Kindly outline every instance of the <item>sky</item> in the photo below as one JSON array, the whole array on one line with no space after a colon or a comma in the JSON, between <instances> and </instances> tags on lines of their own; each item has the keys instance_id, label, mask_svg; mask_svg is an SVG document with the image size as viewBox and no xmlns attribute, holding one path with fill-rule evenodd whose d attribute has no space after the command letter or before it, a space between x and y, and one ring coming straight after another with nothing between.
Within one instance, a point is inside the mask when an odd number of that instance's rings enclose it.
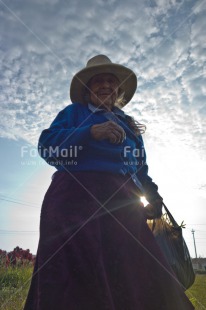
<instances>
[{"instance_id":1,"label":"sky","mask_svg":"<svg viewBox=\"0 0 206 310\"><path fill-rule=\"evenodd\" d=\"M55 170L44 162L38 155L36 149L38 138L43 129L48 128L57 113L71 103L69 93L70 83L74 74L85 66L88 59L98 54L105 54L115 63L125 65L134 71L138 79L138 88L131 102L124 108L125 112L133 116L140 122L146 125L147 129L143 137L145 144L150 175L158 186L165 203L179 224L183 221L186 225L183 233L192 257L195 257L193 236L191 231L193 228L198 256L206 257L206 133L206 17L206 1L183 0L86 0L0 0L0 138L0 157L1 167L0 190L0 249L11 251L16 245L29 250L35 255L38 245L40 212L43 199Z\"/></svg>"}]
</instances>

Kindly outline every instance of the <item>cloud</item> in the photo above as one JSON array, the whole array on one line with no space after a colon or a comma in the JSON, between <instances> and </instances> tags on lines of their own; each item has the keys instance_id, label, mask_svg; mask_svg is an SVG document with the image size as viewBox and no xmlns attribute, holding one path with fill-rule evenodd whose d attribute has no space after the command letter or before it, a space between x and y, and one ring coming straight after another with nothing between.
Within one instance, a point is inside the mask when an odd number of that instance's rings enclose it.
<instances>
[{"instance_id":1,"label":"cloud","mask_svg":"<svg viewBox=\"0 0 206 310\"><path fill-rule=\"evenodd\" d=\"M199 203L198 196L205 197L205 183L206 147L205 143L206 127L206 113L205 98L206 94L205 71L205 28L205 1L186 0L152 0L146 1L124 0L69 0L19 0L17 1L3 1L9 8L1 3L0 18L0 60L1 64L0 77L0 131L2 154L6 154L5 175L3 174L3 191L10 195L11 189L21 186L21 181L29 170L27 166L20 165L20 147L16 150L15 144L28 145L36 145L41 131L49 126L58 112L70 103L69 92L70 83L74 74L86 65L88 59L97 54L106 54L116 63L124 64L134 70L138 77L138 88L131 102L125 107L126 111L148 127L144 138L151 175L160 187L160 192L172 206L181 205L175 213L182 212L181 219L190 213L192 219L197 209L201 217L200 207L204 208L205 200ZM34 183L39 185L40 192L36 196L29 180L25 178L22 192L26 195L23 199L27 201L35 200L42 195L50 181L51 167L48 173L40 167L41 174L35 178ZM21 214L26 214L24 208ZM31 222L29 218L25 225ZM43 187L41 181L46 182Z\"/></svg>"},{"instance_id":2,"label":"cloud","mask_svg":"<svg viewBox=\"0 0 206 310\"><path fill-rule=\"evenodd\" d=\"M203 65L205 58L205 47L203 38L206 27L204 18L205 4L195 5L194 1L153 1L147 2L130 0L126 2L120 1L76 1L65 2L56 0L50 1L33 1L27 2L23 0L17 2L9 3L14 14L4 7L1 22L5 29L1 43L0 55L3 69L0 74L1 84L1 136L15 139L22 138L35 144L42 129L48 127L58 111L70 103L69 94L69 87L72 76L85 65L87 60L96 54L105 53L115 62L124 64L132 68L138 76L138 91L130 104L126 109L147 123L151 140L158 134L160 145L167 145L170 136L194 147L194 139L199 153L205 150L203 139L206 132L205 125L205 69ZM21 19L22 23L14 16L16 15Z\"/></svg>"}]
</instances>

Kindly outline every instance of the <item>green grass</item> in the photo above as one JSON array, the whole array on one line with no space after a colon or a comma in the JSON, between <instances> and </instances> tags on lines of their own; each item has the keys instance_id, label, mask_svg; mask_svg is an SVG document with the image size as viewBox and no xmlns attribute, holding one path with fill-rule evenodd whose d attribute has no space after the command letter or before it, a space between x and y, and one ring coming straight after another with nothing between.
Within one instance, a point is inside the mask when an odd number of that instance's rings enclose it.
<instances>
[{"instance_id":1,"label":"green grass","mask_svg":"<svg viewBox=\"0 0 206 310\"><path fill-rule=\"evenodd\" d=\"M26 299L30 283L30 279L32 274L33 267L29 266L25 266L23 267L16 267L0 268L0 301L1 309L6 310L22 310ZM196 275L196 279L194 284L190 289L186 291L186 294L195 307L196 310L206 310L206 275Z\"/></svg>"},{"instance_id":2,"label":"green grass","mask_svg":"<svg viewBox=\"0 0 206 310\"><path fill-rule=\"evenodd\" d=\"M0 268L0 309L7 310L22 310L23 308L28 291L30 283L30 279L32 275L33 267L29 266L22 266L20 267L16 267Z\"/></svg>"},{"instance_id":3,"label":"green grass","mask_svg":"<svg viewBox=\"0 0 206 310\"><path fill-rule=\"evenodd\" d=\"M196 277L195 283L193 285L190 289L186 291L186 294L195 307L196 310L205 310L206 308L206 275L204 274L197 274Z\"/></svg>"}]
</instances>

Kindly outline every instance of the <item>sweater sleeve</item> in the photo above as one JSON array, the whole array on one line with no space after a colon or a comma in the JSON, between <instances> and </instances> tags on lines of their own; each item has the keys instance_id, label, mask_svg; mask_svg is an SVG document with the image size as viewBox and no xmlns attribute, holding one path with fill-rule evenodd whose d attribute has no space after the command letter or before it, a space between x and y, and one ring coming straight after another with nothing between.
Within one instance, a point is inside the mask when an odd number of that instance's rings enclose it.
<instances>
[{"instance_id":1,"label":"sweater sleeve","mask_svg":"<svg viewBox=\"0 0 206 310\"><path fill-rule=\"evenodd\" d=\"M38 150L41 157L50 164L54 165L53 163L60 159L69 153L71 159L73 152L68 152L74 147L82 147L86 144L91 137L90 131L91 125L84 126L84 124L76 125L76 120L78 111L71 105L66 108L60 112L58 114L48 129L43 130L40 136L38 144Z\"/></svg>"},{"instance_id":2,"label":"sweater sleeve","mask_svg":"<svg viewBox=\"0 0 206 310\"><path fill-rule=\"evenodd\" d=\"M156 199L163 199L158 192L158 186L154 183L152 179L148 174L148 165L145 163L138 172L138 177L141 182L143 186L145 191L145 195L148 202L152 204Z\"/></svg>"},{"instance_id":3,"label":"sweater sleeve","mask_svg":"<svg viewBox=\"0 0 206 310\"><path fill-rule=\"evenodd\" d=\"M149 168L146 162L146 157L145 148L144 151L144 155L142 159L142 165L138 171L137 174L138 178L142 184L144 188L147 201L152 204L156 199L164 200L163 199L158 192L158 186L154 183L152 178L148 175L148 172ZM144 148L144 145L143 140L141 136L138 137L140 138L138 138L141 143L141 148Z\"/></svg>"}]
</instances>

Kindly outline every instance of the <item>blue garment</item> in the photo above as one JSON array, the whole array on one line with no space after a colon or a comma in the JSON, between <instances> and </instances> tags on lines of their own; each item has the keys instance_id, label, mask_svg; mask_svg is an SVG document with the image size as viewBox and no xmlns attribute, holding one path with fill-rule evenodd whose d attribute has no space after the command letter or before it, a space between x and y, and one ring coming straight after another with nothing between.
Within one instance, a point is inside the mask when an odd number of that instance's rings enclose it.
<instances>
[{"instance_id":1,"label":"blue garment","mask_svg":"<svg viewBox=\"0 0 206 310\"><path fill-rule=\"evenodd\" d=\"M152 200L160 197L157 191L157 186L148 175L148 167L146 163L146 156L143 141L141 136L136 136L127 123L126 115L123 111L116 107L110 112L96 108L89 103L89 106L78 103L73 103L61 111L54 120L49 128L44 130L41 135L39 141L38 148L40 156L49 164L53 166L59 171L98 171L116 173L124 175L129 174L133 176L133 180L139 180L143 186L148 201L152 202ZM126 133L126 139L120 144L112 144L108 140L96 141L91 135L90 130L93 125L102 123L108 121L108 119L115 121L123 128Z\"/></svg>"},{"instance_id":2,"label":"blue garment","mask_svg":"<svg viewBox=\"0 0 206 310\"><path fill-rule=\"evenodd\" d=\"M112 111L105 111L104 109L93 106L90 102L88 105L88 107L91 112L95 113L98 112L102 112L102 113L107 119L115 122L121 126L122 124L121 118L122 119L123 117L124 123L126 120L126 116L124 112L118 108L116 107L114 107ZM137 175L136 170L135 172L131 170L128 173L130 174L133 181L138 188L139 188L143 195L145 194L144 188ZM127 153L130 152L134 152L134 149L130 148L130 146L124 146L123 156L125 160L124 163L124 164L131 165L131 166L135 164L137 167L137 159L135 163L134 161L130 162L129 161L127 158ZM139 155L136 150L135 155ZM144 148L141 149L143 150L139 150L144 152ZM129 127L128 130L131 130ZM136 156L134 157L138 157L140 156Z\"/></svg>"}]
</instances>

